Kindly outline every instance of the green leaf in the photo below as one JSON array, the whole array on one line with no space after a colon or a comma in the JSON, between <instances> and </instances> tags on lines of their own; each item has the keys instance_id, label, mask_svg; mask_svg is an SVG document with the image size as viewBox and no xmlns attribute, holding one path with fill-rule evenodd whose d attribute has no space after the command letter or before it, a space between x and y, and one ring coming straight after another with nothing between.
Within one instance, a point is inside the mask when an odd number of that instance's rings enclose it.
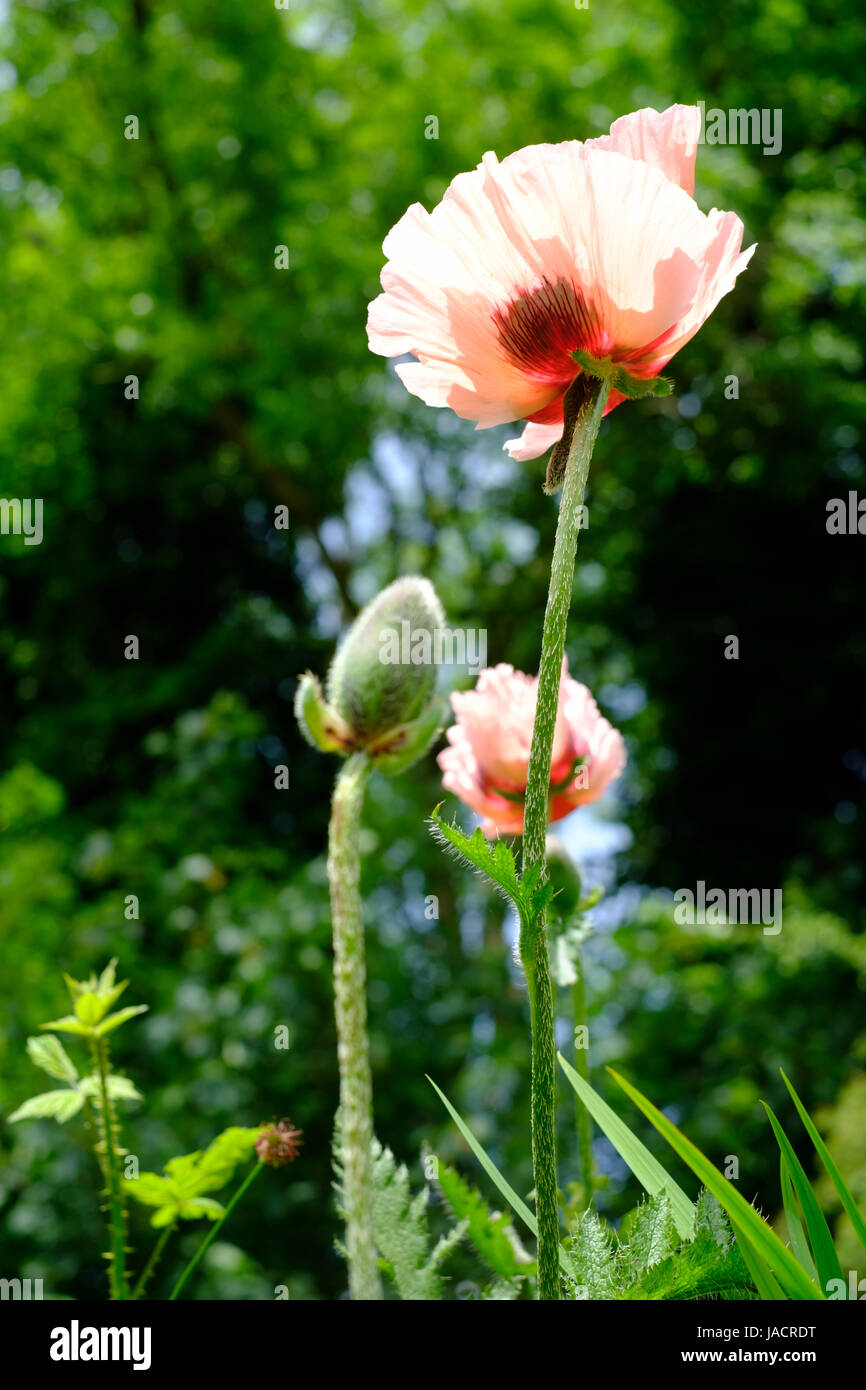
<instances>
[{"instance_id":1,"label":"green leaf","mask_svg":"<svg viewBox=\"0 0 866 1390\"><path fill-rule=\"evenodd\" d=\"M440 1098L477 1159L502 1195L516 1213L525 1223L533 1235L537 1238L537 1225L535 1216L499 1171L448 1099L432 1079L427 1075L428 1080ZM567 1251L560 1246L559 1259L560 1267L569 1278L573 1277L573 1271Z\"/></svg>"},{"instance_id":2,"label":"green leaf","mask_svg":"<svg viewBox=\"0 0 866 1390\"><path fill-rule=\"evenodd\" d=\"M171 1187L166 1178L153 1172L146 1171L139 1174L137 1178L124 1178L122 1186L126 1194L144 1205L159 1206L173 1204L174 1198Z\"/></svg>"},{"instance_id":3,"label":"green leaf","mask_svg":"<svg viewBox=\"0 0 866 1390\"><path fill-rule=\"evenodd\" d=\"M112 1074L108 1075L106 1084L110 1098L125 1101L139 1101L144 1098L128 1077ZM88 1099L100 1096L101 1082L97 1073L91 1073L80 1080L79 1089Z\"/></svg>"},{"instance_id":4,"label":"green leaf","mask_svg":"<svg viewBox=\"0 0 866 1390\"><path fill-rule=\"evenodd\" d=\"M43 1029L69 1033L88 1037L93 1036L93 1029L79 1020L73 1015L38 1025Z\"/></svg>"},{"instance_id":5,"label":"green leaf","mask_svg":"<svg viewBox=\"0 0 866 1390\"><path fill-rule=\"evenodd\" d=\"M28 1054L33 1062L45 1072L56 1079L63 1080L74 1086L78 1080L77 1069L60 1042L55 1036L49 1035L28 1037L26 1045Z\"/></svg>"},{"instance_id":6,"label":"green leaf","mask_svg":"<svg viewBox=\"0 0 866 1390\"><path fill-rule=\"evenodd\" d=\"M783 1154L780 1154L780 1182L786 1219L791 1246L795 1256L813 1280L818 1280L818 1274L812 1256L807 1237L801 1221L790 1169Z\"/></svg>"},{"instance_id":7,"label":"green leaf","mask_svg":"<svg viewBox=\"0 0 866 1390\"><path fill-rule=\"evenodd\" d=\"M559 1053L559 1061L571 1085L601 1129L650 1196L655 1196L664 1190L670 1199L672 1216L678 1233L685 1239L691 1239L694 1234L695 1213L693 1204L673 1178L653 1156L647 1148L586 1081L570 1065Z\"/></svg>"},{"instance_id":8,"label":"green leaf","mask_svg":"<svg viewBox=\"0 0 866 1390\"><path fill-rule=\"evenodd\" d=\"M64 1123L80 1111L84 1103L84 1097L76 1089L65 1089L45 1092L33 1097L26 1101L7 1118L10 1124L24 1119L35 1118L55 1118L60 1124Z\"/></svg>"},{"instance_id":9,"label":"green leaf","mask_svg":"<svg viewBox=\"0 0 866 1390\"><path fill-rule=\"evenodd\" d=\"M707 1229L698 1230L694 1241L688 1242L649 1269L630 1287L624 1296L633 1300L678 1301L712 1298L747 1300L754 1299L756 1295L747 1267L726 1223L727 1241L722 1248Z\"/></svg>"},{"instance_id":10,"label":"green leaf","mask_svg":"<svg viewBox=\"0 0 866 1390\"><path fill-rule=\"evenodd\" d=\"M844 1280L829 1228L806 1175L781 1124L772 1109L766 1102L762 1102L769 1118L802 1209L821 1288L826 1291L830 1279Z\"/></svg>"},{"instance_id":11,"label":"green leaf","mask_svg":"<svg viewBox=\"0 0 866 1390\"><path fill-rule=\"evenodd\" d=\"M781 1074L802 1121L835 1188L845 1211L851 1222L861 1246L866 1252L866 1224L825 1143L788 1077L782 1070Z\"/></svg>"},{"instance_id":12,"label":"green leaf","mask_svg":"<svg viewBox=\"0 0 866 1390\"><path fill-rule=\"evenodd\" d=\"M207 1150L174 1157L165 1164L164 1176L149 1172L140 1174L138 1178L124 1180L124 1189L127 1194L143 1204L160 1208L151 1219L152 1226L164 1227L179 1219L190 1220L206 1217L215 1221L223 1212L222 1206L203 1194L222 1187L231 1179L238 1164L252 1154L260 1129L234 1126L217 1136Z\"/></svg>"},{"instance_id":13,"label":"green leaf","mask_svg":"<svg viewBox=\"0 0 866 1390\"><path fill-rule=\"evenodd\" d=\"M732 1242L733 1237L726 1213L716 1198L707 1188L703 1187L695 1205L695 1224L696 1238L702 1232L706 1232L720 1248L728 1248Z\"/></svg>"},{"instance_id":14,"label":"green leaf","mask_svg":"<svg viewBox=\"0 0 866 1390\"><path fill-rule=\"evenodd\" d=\"M158 1229L173 1225L179 1219L180 1213L180 1207L176 1202L172 1202L164 1206L160 1206L151 1218L150 1225Z\"/></svg>"},{"instance_id":15,"label":"green leaf","mask_svg":"<svg viewBox=\"0 0 866 1390\"><path fill-rule=\"evenodd\" d=\"M614 1274L615 1268L613 1242L610 1232L590 1206L583 1214L573 1235L569 1239L567 1247L571 1260L571 1275L588 1300L616 1300L617 1292Z\"/></svg>"},{"instance_id":16,"label":"green leaf","mask_svg":"<svg viewBox=\"0 0 866 1390\"><path fill-rule=\"evenodd\" d=\"M142 1101L144 1097L128 1077L112 1073L107 1077L107 1090L111 1099L134 1101Z\"/></svg>"},{"instance_id":17,"label":"green leaf","mask_svg":"<svg viewBox=\"0 0 866 1390\"><path fill-rule=\"evenodd\" d=\"M530 896L538 880L538 868L532 876L524 875L523 886L518 878L517 869L512 851L503 839L488 841L478 826L470 837L456 823L446 824L440 817L436 807L427 822L434 839L452 852L466 864L481 873L495 889L517 909L522 929L527 930L531 927L534 910Z\"/></svg>"},{"instance_id":18,"label":"green leaf","mask_svg":"<svg viewBox=\"0 0 866 1390\"><path fill-rule=\"evenodd\" d=\"M88 1027L92 1027L99 1022L105 1011L105 1006L96 994L88 992L80 995L76 1000L74 1007L75 1015L80 1022Z\"/></svg>"},{"instance_id":19,"label":"green leaf","mask_svg":"<svg viewBox=\"0 0 866 1390\"><path fill-rule=\"evenodd\" d=\"M511 1219L504 1213L494 1217L481 1194L451 1167L442 1167L439 1172L438 1181L442 1194L455 1217L466 1224L466 1235L480 1256L498 1276L507 1280L529 1272L528 1266L518 1264L516 1254L506 1232Z\"/></svg>"},{"instance_id":20,"label":"green leaf","mask_svg":"<svg viewBox=\"0 0 866 1390\"><path fill-rule=\"evenodd\" d=\"M750 1272L763 1297L779 1297L783 1294L798 1300L823 1299L823 1293L800 1266L789 1249L781 1242L769 1226L713 1164L649 1101L634 1087L612 1069L608 1069L613 1078L704 1184L716 1197L728 1214ZM770 1296L766 1291L775 1284L778 1292Z\"/></svg>"},{"instance_id":21,"label":"green leaf","mask_svg":"<svg viewBox=\"0 0 866 1390\"><path fill-rule=\"evenodd\" d=\"M219 1202L212 1198L201 1196L181 1204L178 1213L181 1219L197 1219L204 1216L211 1220L216 1220L223 1215L225 1208Z\"/></svg>"},{"instance_id":22,"label":"green leaf","mask_svg":"<svg viewBox=\"0 0 866 1390\"><path fill-rule=\"evenodd\" d=\"M130 1019L148 1010L148 1006L143 1005L139 1006L129 1006L107 1016L95 1029L96 1036L102 1036L112 1031Z\"/></svg>"},{"instance_id":23,"label":"green leaf","mask_svg":"<svg viewBox=\"0 0 866 1390\"><path fill-rule=\"evenodd\" d=\"M201 1156L196 1171L196 1193L220 1189L231 1179L238 1165L252 1155L259 1132L258 1128L232 1126L228 1128L215 1138Z\"/></svg>"},{"instance_id":24,"label":"green leaf","mask_svg":"<svg viewBox=\"0 0 866 1390\"><path fill-rule=\"evenodd\" d=\"M426 1213L430 1190L426 1186L413 1197L406 1165L397 1165L392 1152L374 1139L371 1146L373 1193L373 1225L375 1242L380 1255L380 1266L395 1283L401 1299L407 1301L441 1300L442 1294L440 1268L449 1253L463 1237L468 1223L460 1220L431 1250ZM334 1163L338 1199L342 1196L341 1136L338 1122L334 1143Z\"/></svg>"},{"instance_id":25,"label":"green leaf","mask_svg":"<svg viewBox=\"0 0 866 1390\"><path fill-rule=\"evenodd\" d=\"M656 1196L644 1201L638 1209L629 1231L626 1251L629 1264L634 1274L641 1275L667 1258L678 1246L680 1238L673 1218L672 1207L668 1194L663 1190Z\"/></svg>"},{"instance_id":26,"label":"green leaf","mask_svg":"<svg viewBox=\"0 0 866 1390\"><path fill-rule=\"evenodd\" d=\"M525 1223L533 1235L537 1237L537 1225L534 1215L498 1170L445 1095L428 1075L427 1079L437 1093L471 1149L480 1163L504 1198Z\"/></svg>"},{"instance_id":27,"label":"green leaf","mask_svg":"<svg viewBox=\"0 0 866 1390\"><path fill-rule=\"evenodd\" d=\"M737 1246L762 1301L779 1301L784 1299L783 1290L775 1278L766 1258L755 1247L745 1233L741 1225L731 1216L731 1225L735 1235Z\"/></svg>"}]
</instances>

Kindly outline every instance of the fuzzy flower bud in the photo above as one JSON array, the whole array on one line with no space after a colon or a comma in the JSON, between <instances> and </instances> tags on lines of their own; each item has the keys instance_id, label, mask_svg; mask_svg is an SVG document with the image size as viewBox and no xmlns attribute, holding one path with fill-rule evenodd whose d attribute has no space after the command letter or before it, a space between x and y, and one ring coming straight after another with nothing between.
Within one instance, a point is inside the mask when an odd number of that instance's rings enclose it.
<instances>
[{"instance_id":1,"label":"fuzzy flower bud","mask_svg":"<svg viewBox=\"0 0 866 1390\"><path fill-rule=\"evenodd\" d=\"M336 654L328 676L328 702L354 731L358 740L366 745L397 726L413 722L426 708L435 692L436 672L431 658L432 634L445 625L444 612L433 587L427 579L412 576L399 579L386 587L362 610ZM426 634L426 648L421 639Z\"/></svg>"},{"instance_id":2,"label":"fuzzy flower bud","mask_svg":"<svg viewBox=\"0 0 866 1390\"><path fill-rule=\"evenodd\" d=\"M263 1124L255 1144L256 1153L262 1163L272 1166L282 1166L294 1160L298 1155L301 1144L301 1130L293 1129L291 1119L283 1119L278 1123Z\"/></svg>"},{"instance_id":3,"label":"fuzzy flower bud","mask_svg":"<svg viewBox=\"0 0 866 1390\"><path fill-rule=\"evenodd\" d=\"M300 681L294 708L304 738L324 751L336 751L345 756L355 751L366 751L374 767L390 776L402 771L426 751L444 721L444 707L436 695L435 636L444 629L445 615L432 584L424 578L409 575L388 585L359 614L337 652L328 673L326 698L315 677L307 673Z\"/></svg>"}]
</instances>

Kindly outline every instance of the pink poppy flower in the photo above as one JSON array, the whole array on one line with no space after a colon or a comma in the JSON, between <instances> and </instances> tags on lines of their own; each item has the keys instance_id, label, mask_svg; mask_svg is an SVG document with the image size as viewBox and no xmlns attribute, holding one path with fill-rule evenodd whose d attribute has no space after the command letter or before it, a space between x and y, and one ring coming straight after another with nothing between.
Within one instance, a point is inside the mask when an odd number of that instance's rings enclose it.
<instances>
[{"instance_id":1,"label":"pink poppy flower","mask_svg":"<svg viewBox=\"0 0 866 1390\"><path fill-rule=\"evenodd\" d=\"M638 380L652 379L695 334L747 264L755 248L742 252L743 223L733 212L701 212L692 196L700 117L699 108L675 105L660 114L649 107L615 121L609 135L590 140L528 146L501 161L488 152L477 169L457 176L432 214L414 203L384 240L383 293L369 305L368 337L371 350L386 357L411 353L418 361L395 368L408 389L431 406L447 406L482 429L519 419L528 421L523 435L504 446L518 460L537 457L559 440L563 426L563 396L581 369L570 354L576 350L613 361ZM626 396L612 389L606 410L614 409Z\"/></svg>"},{"instance_id":2,"label":"pink poppy flower","mask_svg":"<svg viewBox=\"0 0 866 1390\"><path fill-rule=\"evenodd\" d=\"M453 693L450 700L458 722L446 731L449 747L441 751L437 760L443 772L443 784L481 816L484 835L522 834L526 784L539 679L522 674L507 663L483 670L473 691ZM567 675L567 661L564 657L552 756L549 821L560 820L580 805L599 800L609 783L621 775L626 759L623 737L601 714L589 690Z\"/></svg>"}]
</instances>

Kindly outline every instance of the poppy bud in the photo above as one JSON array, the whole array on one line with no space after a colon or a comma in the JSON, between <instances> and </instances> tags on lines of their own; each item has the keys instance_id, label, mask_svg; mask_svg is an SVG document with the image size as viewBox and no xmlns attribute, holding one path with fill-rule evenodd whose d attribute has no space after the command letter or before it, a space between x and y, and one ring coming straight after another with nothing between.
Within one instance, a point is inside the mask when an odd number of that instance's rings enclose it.
<instances>
[{"instance_id":1,"label":"poppy bud","mask_svg":"<svg viewBox=\"0 0 866 1390\"><path fill-rule=\"evenodd\" d=\"M427 750L444 720L444 708L436 696L435 633L445 625L444 611L431 583L422 577L410 576L396 580L380 592L360 613L335 655L328 675L326 700L314 675L302 676L294 707L304 738L324 751L335 751L345 755L359 750L367 753L374 767L390 776L402 771Z\"/></svg>"}]
</instances>

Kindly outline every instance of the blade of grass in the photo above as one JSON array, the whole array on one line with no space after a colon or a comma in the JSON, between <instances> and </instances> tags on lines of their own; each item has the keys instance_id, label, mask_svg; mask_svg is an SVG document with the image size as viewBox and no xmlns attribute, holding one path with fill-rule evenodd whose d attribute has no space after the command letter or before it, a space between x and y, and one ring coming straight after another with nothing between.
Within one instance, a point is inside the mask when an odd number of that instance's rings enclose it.
<instances>
[{"instance_id":1,"label":"blade of grass","mask_svg":"<svg viewBox=\"0 0 866 1390\"><path fill-rule=\"evenodd\" d=\"M472 1151L501 1194L515 1212L525 1223L537 1240L537 1224L535 1216L499 1171L456 1110L442 1091L429 1076L425 1077L430 1083L445 1106ZM560 1246L559 1257L560 1267L572 1278L573 1271L566 1252Z\"/></svg>"},{"instance_id":2,"label":"blade of grass","mask_svg":"<svg viewBox=\"0 0 866 1390\"><path fill-rule=\"evenodd\" d=\"M647 1148L601 1097L559 1053L559 1061L569 1082L600 1128L650 1196L656 1196L664 1189L670 1201L673 1220L679 1234L684 1240L694 1239L695 1214L693 1204L672 1177L654 1157Z\"/></svg>"},{"instance_id":3,"label":"blade of grass","mask_svg":"<svg viewBox=\"0 0 866 1390\"><path fill-rule=\"evenodd\" d=\"M843 1207L851 1222L861 1246L866 1252L866 1224L825 1143L792 1084L785 1073L781 1071L782 1077L798 1111L801 1119L838 1194Z\"/></svg>"},{"instance_id":4,"label":"blade of grass","mask_svg":"<svg viewBox=\"0 0 866 1390\"><path fill-rule=\"evenodd\" d=\"M607 1068L614 1079L721 1204L730 1216L740 1227L757 1254L765 1260L787 1296L797 1300L821 1300L825 1295L801 1267L790 1250L782 1243L769 1226L713 1164L648 1100L634 1087L611 1068Z\"/></svg>"},{"instance_id":5,"label":"blade of grass","mask_svg":"<svg viewBox=\"0 0 866 1390\"><path fill-rule=\"evenodd\" d=\"M787 1226L792 1249L797 1259L813 1280L817 1281L818 1276L804 1228L801 1221L794 1187L785 1157L783 1152L780 1156L780 1181Z\"/></svg>"},{"instance_id":6,"label":"blade of grass","mask_svg":"<svg viewBox=\"0 0 866 1390\"><path fill-rule=\"evenodd\" d=\"M755 1248L735 1219L730 1217L731 1228L736 1239L738 1249L741 1254L761 1299L765 1301L775 1301L784 1300L783 1292L762 1255Z\"/></svg>"},{"instance_id":7,"label":"blade of grass","mask_svg":"<svg viewBox=\"0 0 866 1390\"><path fill-rule=\"evenodd\" d=\"M844 1284L844 1278L828 1225L805 1173L782 1126L772 1109L766 1102L762 1102L769 1118L781 1151L785 1158L802 1211L817 1270L819 1286L826 1292L829 1280L839 1279Z\"/></svg>"}]
</instances>

